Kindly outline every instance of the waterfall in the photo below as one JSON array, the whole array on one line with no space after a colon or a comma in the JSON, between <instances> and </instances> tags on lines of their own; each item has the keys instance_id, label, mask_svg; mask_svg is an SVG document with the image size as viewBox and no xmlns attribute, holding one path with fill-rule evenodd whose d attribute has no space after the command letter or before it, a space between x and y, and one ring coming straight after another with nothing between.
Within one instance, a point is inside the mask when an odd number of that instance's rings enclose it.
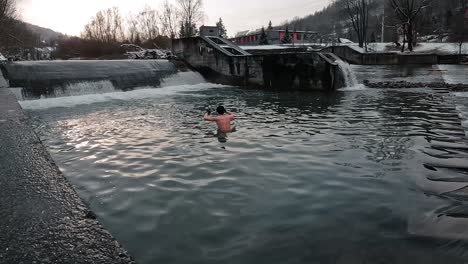
<instances>
[{"instance_id":1,"label":"waterfall","mask_svg":"<svg viewBox=\"0 0 468 264\"><path fill-rule=\"evenodd\" d=\"M343 76L345 83L345 88L341 89L343 90L361 90L366 88L363 84L359 84L358 80L349 63L345 62L341 60L336 60L336 62L340 68L343 74Z\"/></svg>"},{"instance_id":2,"label":"waterfall","mask_svg":"<svg viewBox=\"0 0 468 264\"><path fill-rule=\"evenodd\" d=\"M166 60L144 60L140 61L132 60L125 61L62 61L20 62L8 64L4 66L11 87L22 87L22 97L27 100L34 99L60 97L90 94L101 94L116 91L126 91L145 86L160 87L164 79L178 72L174 64Z\"/></svg>"},{"instance_id":3,"label":"waterfall","mask_svg":"<svg viewBox=\"0 0 468 264\"><path fill-rule=\"evenodd\" d=\"M22 88L9 88L16 96L19 101L34 100L40 100L48 98L56 98L91 95L100 95L118 92L122 92L123 90L115 87L111 81L107 80L101 81L90 81L70 83L53 90L53 94L46 95L42 95L39 97L31 97L28 89ZM188 72L180 72L160 79L159 84L145 85L133 87L131 90L136 90L174 87L191 85L204 84L207 82L205 80L199 73L190 71Z\"/></svg>"}]
</instances>

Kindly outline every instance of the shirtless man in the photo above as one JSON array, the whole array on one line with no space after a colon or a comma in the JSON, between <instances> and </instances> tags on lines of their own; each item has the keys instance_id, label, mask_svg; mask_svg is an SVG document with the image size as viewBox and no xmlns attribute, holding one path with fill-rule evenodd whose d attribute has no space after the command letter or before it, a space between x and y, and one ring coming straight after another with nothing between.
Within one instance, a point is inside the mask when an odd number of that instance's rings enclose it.
<instances>
[{"instance_id":1,"label":"shirtless man","mask_svg":"<svg viewBox=\"0 0 468 264\"><path fill-rule=\"evenodd\" d=\"M218 116L214 117L210 117L211 112L209 110L204 116L204 120L207 121L213 121L217 123L218 129L218 134L224 134L228 133L235 132L235 128L231 128L231 122L234 118L234 113L230 112L227 112L223 106L220 106L217 108Z\"/></svg>"}]
</instances>

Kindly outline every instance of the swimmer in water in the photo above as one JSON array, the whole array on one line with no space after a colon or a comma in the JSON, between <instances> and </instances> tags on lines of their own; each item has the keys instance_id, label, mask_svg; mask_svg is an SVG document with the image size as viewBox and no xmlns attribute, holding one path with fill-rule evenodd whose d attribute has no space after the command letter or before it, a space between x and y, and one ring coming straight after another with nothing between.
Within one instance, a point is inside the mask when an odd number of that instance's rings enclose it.
<instances>
[{"instance_id":1,"label":"swimmer in water","mask_svg":"<svg viewBox=\"0 0 468 264\"><path fill-rule=\"evenodd\" d=\"M221 138L225 138L227 137L227 133L231 133L236 131L235 127L231 127L231 122L234 118L234 113L230 112L227 112L223 106L219 106L217 109L218 116L212 117L210 116L211 112L209 110L205 113L204 118L205 121L211 121L216 122L216 123L218 127L218 136L219 137L221 142Z\"/></svg>"}]
</instances>

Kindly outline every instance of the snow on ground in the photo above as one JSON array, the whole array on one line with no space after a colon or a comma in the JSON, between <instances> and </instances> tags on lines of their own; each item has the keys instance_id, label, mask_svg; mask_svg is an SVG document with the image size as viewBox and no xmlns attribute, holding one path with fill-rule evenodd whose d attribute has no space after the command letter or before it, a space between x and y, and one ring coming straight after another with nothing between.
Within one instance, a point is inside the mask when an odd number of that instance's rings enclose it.
<instances>
[{"instance_id":1,"label":"snow on ground","mask_svg":"<svg viewBox=\"0 0 468 264\"><path fill-rule=\"evenodd\" d=\"M341 43L352 44L353 42L351 40L343 38L339 38L338 41Z\"/></svg>"},{"instance_id":2,"label":"snow on ground","mask_svg":"<svg viewBox=\"0 0 468 264\"><path fill-rule=\"evenodd\" d=\"M414 48L414 52L423 53L433 53L445 55L450 54L459 54L459 43L420 43ZM401 51L401 47L396 47L395 43L369 43L368 46L368 52L397 52L397 53ZM364 48L360 48L357 44L343 44L350 47L359 52L363 53L365 52ZM468 54L468 43L464 43L462 47L462 54Z\"/></svg>"}]
</instances>

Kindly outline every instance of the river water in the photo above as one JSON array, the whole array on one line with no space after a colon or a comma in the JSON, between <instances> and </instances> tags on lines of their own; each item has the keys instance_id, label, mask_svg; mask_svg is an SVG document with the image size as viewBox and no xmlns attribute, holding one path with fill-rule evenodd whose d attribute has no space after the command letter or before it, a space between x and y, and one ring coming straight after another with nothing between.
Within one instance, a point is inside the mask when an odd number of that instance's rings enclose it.
<instances>
[{"instance_id":1,"label":"river water","mask_svg":"<svg viewBox=\"0 0 468 264\"><path fill-rule=\"evenodd\" d=\"M291 93L243 89L206 84L139 90L127 92L77 96L22 102L23 107L32 114L36 130L63 172L74 185L82 198L89 203L101 222L140 263L240 263L247 264L322 263L468 263L468 211L464 187L468 185L467 105L465 94L453 94L441 89L364 89L327 94L319 93ZM236 113L237 132L230 135L227 143L221 143L214 137L215 125L201 120L206 107L214 108L220 103Z\"/></svg>"}]
</instances>

